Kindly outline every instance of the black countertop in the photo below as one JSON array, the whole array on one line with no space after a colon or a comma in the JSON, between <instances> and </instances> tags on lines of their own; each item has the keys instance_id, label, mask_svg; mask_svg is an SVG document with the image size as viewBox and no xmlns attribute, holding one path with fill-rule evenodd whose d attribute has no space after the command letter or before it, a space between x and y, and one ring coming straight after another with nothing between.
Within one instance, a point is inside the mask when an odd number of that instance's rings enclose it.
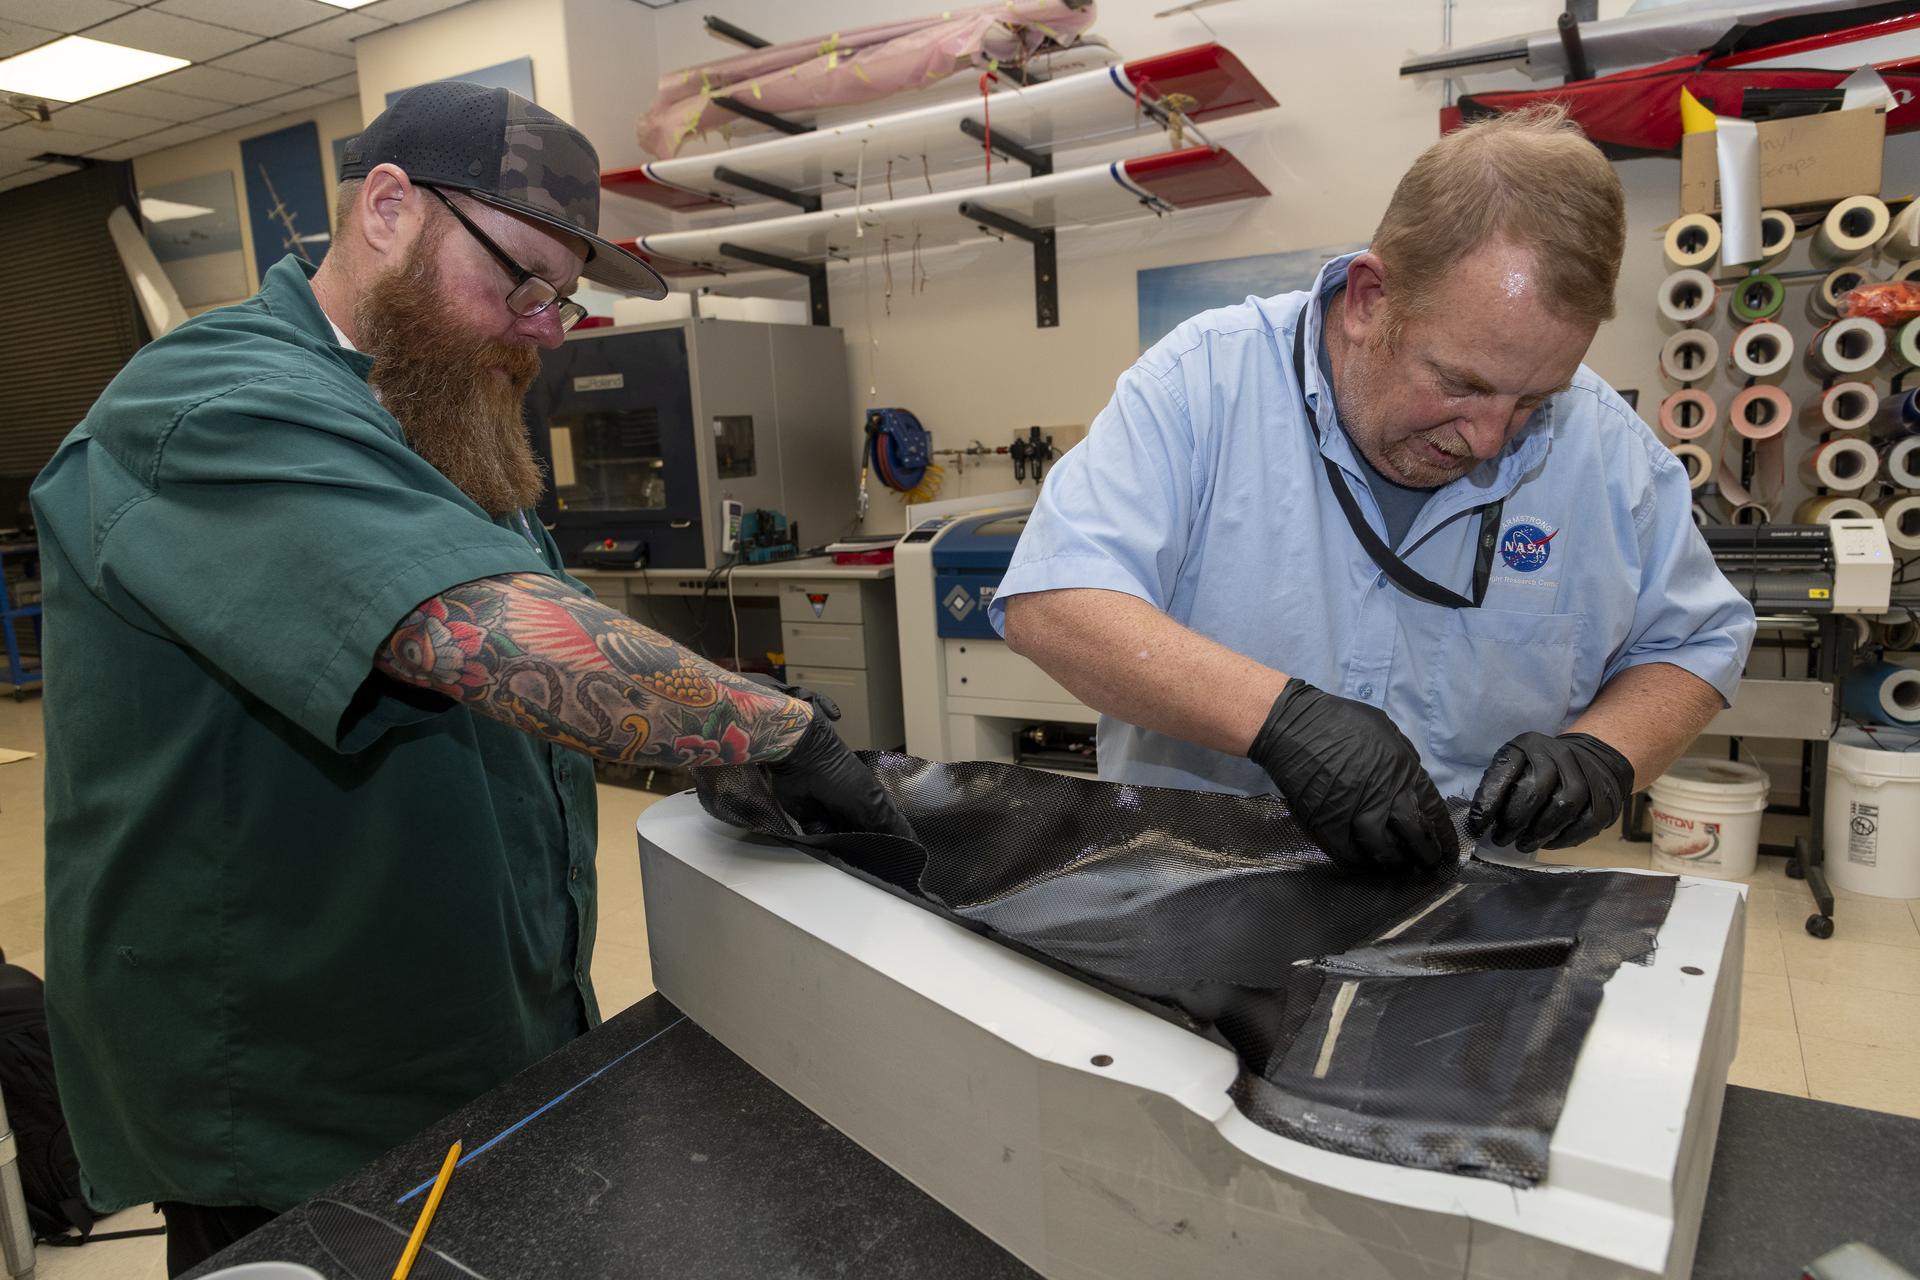
<instances>
[{"instance_id":1,"label":"black countertop","mask_svg":"<svg viewBox=\"0 0 1920 1280\"><path fill-rule=\"evenodd\" d=\"M832 1276L957 1278L1030 1276L1028 1268L802 1106L655 994L188 1274L196 1278L237 1263L273 1259L303 1263L333 1280L355 1280L318 1242L308 1218L337 1221L343 1211L316 1209L323 1201L338 1201L394 1223L382 1280L423 1203L420 1193L457 1137L468 1152L436 1216L429 1242L488 1280L554 1277ZM1860 1239L1920 1273L1920 1121L1733 1086L1727 1092L1694 1276L1744 1280L1796 1276L1800 1265L1843 1243ZM448 1267L416 1267L417 1280L460 1273Z\"/></svg>"}]
</instances>

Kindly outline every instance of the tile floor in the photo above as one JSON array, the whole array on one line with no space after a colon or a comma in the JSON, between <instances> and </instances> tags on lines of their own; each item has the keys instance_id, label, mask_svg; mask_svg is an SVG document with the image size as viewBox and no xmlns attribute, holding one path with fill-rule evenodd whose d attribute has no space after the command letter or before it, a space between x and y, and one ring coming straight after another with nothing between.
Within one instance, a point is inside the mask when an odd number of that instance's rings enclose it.
<instances>
[{"instance_id":1,"label":"tile floor","mask_svg":"<svg viewBox=\"0 0 1920 1280\"><path fill-rule=\"evenodd\" d=\"M1920 1117L1920 902L1868 898L1839 891L1836 935L1825 942L1809 937L1802 924L1813 908L1804 884L1788 879L1778 858L1763 858L1750 884L1740 1047L1729 1076L1732 1083ZM603 1011L609 1017L652 992L638 862L632 834L634 820L654 797L624 788L600 788L600 938L592 969ZM0 768L0 943L11 960L39 972L43 924L42 755ZM163 1280L165 1271L158 1239L93 1244L78 1250L40 1250L38 1274L43 1280ZM38 694L22 704L0 694L0 747L43 752ZM1580 865L1647 868L1648 847L1607 836L1544 860ZM102 1231L158 1224L151 1211L136 1208L106 1221ZM1791 828L1770 817L1765 839L1784 840Z\"/></svg>"}]
</instances>

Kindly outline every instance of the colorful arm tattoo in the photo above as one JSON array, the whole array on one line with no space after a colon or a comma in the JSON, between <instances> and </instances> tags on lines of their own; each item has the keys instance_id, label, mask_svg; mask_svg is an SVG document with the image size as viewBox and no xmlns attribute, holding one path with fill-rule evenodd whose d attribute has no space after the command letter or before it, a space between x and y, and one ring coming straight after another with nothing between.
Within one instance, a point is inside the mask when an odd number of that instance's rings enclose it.
<instances>
[{"instance_id":1,"label":"colorful arm tattoo","mask_svg":"<svg viewBox=\"0 0 1920 1280\"><path fill-rule=\"evenodd\" d=\"M463 583L420 605L403 620L375 655L375 668L403 682L431 689L516 728L605 759L622 763L656 762L687 767L778 759L790 751L811 718L807 704L711 665L655 631L545 575L517 574Z\"/></svg>"}]
</instances>

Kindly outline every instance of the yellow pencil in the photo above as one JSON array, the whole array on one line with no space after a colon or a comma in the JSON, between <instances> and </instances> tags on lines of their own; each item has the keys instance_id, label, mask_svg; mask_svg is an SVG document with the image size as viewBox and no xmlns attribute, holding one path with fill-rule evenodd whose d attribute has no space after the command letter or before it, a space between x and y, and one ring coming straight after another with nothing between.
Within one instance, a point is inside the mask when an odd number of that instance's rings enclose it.
<instances>
[{"instance_id":1,"label":"yellow pencil","mask_svg":"<svg viewBox=\"0 0 1920 1280\"><path fill-rule=\"evenodd\" d=\"M392 1280L406 1280L422 1247L436 1210L461 1154L462 1146L461 1141L456 1141L449 1150L401 1257L393 1273Z\"/></svg>"}]
</instances>

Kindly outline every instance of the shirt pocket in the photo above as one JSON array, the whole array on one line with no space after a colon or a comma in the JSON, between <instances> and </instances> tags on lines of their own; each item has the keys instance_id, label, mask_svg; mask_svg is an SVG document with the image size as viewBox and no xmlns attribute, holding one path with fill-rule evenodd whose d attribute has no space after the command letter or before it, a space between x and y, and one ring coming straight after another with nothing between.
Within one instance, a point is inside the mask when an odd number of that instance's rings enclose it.
<instances>
[{"instance_id":1,"label":"shirt pocket","mask_svg":"<svg viewBox=\"0 0 1920 1280\"><path fill-rule=\"evenodd\" d=\"M1500 747L1522 732L1559 733L1572 707L1577 653L1588 621L1586 615L1427 607L1407 622L1407 638L1427 659L1426 717L1429 750L1468 774L1483 770Z\"/></svg>"}]
</instances>

